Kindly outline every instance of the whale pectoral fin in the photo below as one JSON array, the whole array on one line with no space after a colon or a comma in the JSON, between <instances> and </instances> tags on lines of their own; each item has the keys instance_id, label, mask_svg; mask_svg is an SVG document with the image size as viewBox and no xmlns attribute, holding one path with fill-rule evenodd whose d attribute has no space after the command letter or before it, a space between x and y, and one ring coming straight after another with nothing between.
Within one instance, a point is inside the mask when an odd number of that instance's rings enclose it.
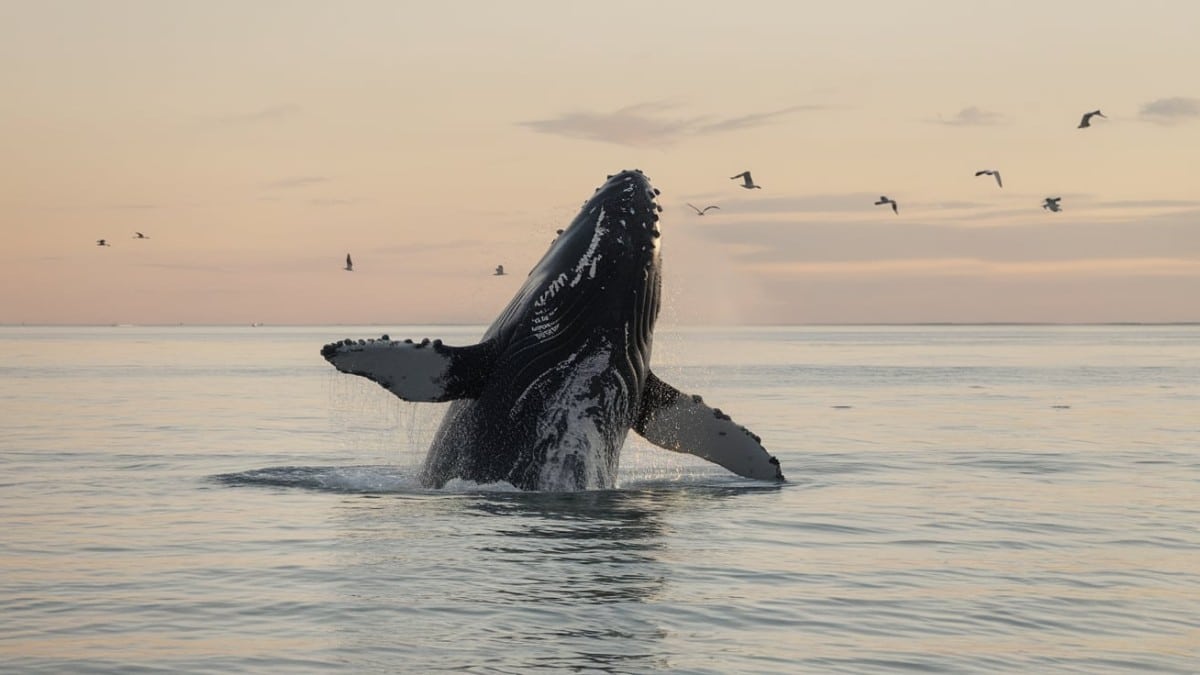
<instances>
[{"instance_id":1,"label":"whale pectoral fin","mask_svg":"<svg viewBox=\"0 0 1200 675\"><path fill-rule=\"evenodd\" d=\"M377 340L345 340L328 344L322 348L321 354L341 372L362 376L372 380L402 399L417 402L439 402L478 396L487 377L491 373L495 350L492 341L464 347L451 347L443 345L440 340L419 342L390 340L385 337Z\"/></svg>"},{"instance_id":2,"label":"whale pectoral fin","mask_svg":"<svg viewBox=\"0 0 1200 675\"><path fill-rule=\"evenodd\" d=\"M686 395L649 372L642 398L640 412L632 428L651 443L673 451L688 453L717 464L741 476L757 479L783 481L784 477L778 460L767 452L756 435L736 423L727 415L704 404L700 397Z\"/></svg>"}]
</instances>

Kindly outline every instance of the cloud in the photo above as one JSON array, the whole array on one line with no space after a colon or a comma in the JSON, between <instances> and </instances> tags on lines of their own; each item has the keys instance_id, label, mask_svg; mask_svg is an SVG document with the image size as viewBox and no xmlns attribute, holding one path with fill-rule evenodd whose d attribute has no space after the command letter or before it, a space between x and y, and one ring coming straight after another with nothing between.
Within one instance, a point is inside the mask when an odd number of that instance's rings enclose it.
<instances>
[{"instance_id":1,"label":"cloud","mask_svg":"<svg viewBox=\"0 0 1200 675\"><path fill-rule=\"evenodd\" d=\"M297 104L285 103L268 106L251 112L230 114L213 117L208 119L206 126L217 128L225 128L251 126L282 121L295 117L303 110Z\"/></svg>"},{"instance_id":2,"label":"cloud","mask_svg":"<svg viewBox=\"0 0 1200 675\"><path fill-rule=\"evenodd\" d=\"M807 222L827 214L858 213L872 214L879 210L874 203L880 197L880 192L851 192L847 193L817 194L800 196L722 199L718 196L692 197L720 203L724 217L736 214L753 214L776 217L793 217L799 222ZM907 208L923 210L930 217L929 209L933 210L933 216L959 216L946 212L974 209L986 209L992 206L988 203L957 200L947 200L934 202L920 201L906 201L901 195L893 194L898 200L902 214ZM1005 213L1028 213L1028 208L1013 210ZM755 182L764 182L757 177ZM991 210L982 212L991 215ZM681 210L686 208L680 203Z\"/></svg>"},{"instance_id":3,"label":"cloud","mask_svg":"<svg viewBox=\"0 0 1200 675\"><path fill-rule=\"evenodd\" d=\"M1154 100L1141 106L1140 117L1145 121L1161 124L1172 124L1191 120L1200 119L1200 99L1181 97L1173 97Z\"/></svg>"},{"instance_id":4,"label":"cloud","mask_svg":"<svg viewBox=\"0 0 1200 675\"><path fill-rule=\"evenodd\" d=\"M327 182L331 179L324 176L296 176L267 182L262 185L265 188L276 190L282 190L300 188Z\"/></svg>"},{"instance_id":5,"label":"cloud","mask_svg":"<svg viewBox=\"0 0 1200 675\"><path fill-rule=\"evenodd\" d=\"M1096 223L1092 218L1074 221L1039 213L1022 223L1003 227L962 227L954 223L940 224L900 223L888 216L857 221L809 223L753 221L736 223L735 227L707 225L693 229L701 237L719 243L742 264L844 263L895 260L966 259L1002 263L1044 262L1081 259L1190 259L1200 265L1200 231L1195 228L1194 212L1159 217Z\"/></svg>"},{"instance_id":6,"label":"cloud","mask_svg":"<svg viewBox=\"0 0 1200 675\"><path fill-rule=\"evenodd\" d=\"M772 277L842 277L859 278L880 276L885 277L1020 277L1101 276L1200 277L1200 260L1165 258L1061 259L1039 261L992 261L975 258L931 258L927 259L891 259L827 262L773 262L750 264L746 269L756 271Z\"/></svg>"},{"instance_id":7,"label":"cloud","mask_svg":"<svg viewBox=\"0 0 1200 675\"><path fill-rule=\"evenodd\" d=\"M671 104L652 102L632 105L609 113L578 112L566 113L555 118L517 123L539 133L638 147L670 145L686 138L734 131L768 125L780 117L797 112L825 108L817 105L794 106L767 112L720 119L702 116L684 117L670 117L666 114L677 106Z\"/></svg>"},{"instance_id":8,"label":"cloud","mask_svg":"<svg viewBox=\"0 0 1200 675\"><path fill-rule=\"evenodd\" d=\"M850 212L861 212L866 208L871 206L878 197L877 193L856 192L840 194L825 194L789 197L775 197L756 199L735 199L722 201L722 209L728 212L766 214L780 214L793 215L811 213Z\"/></svg>"},{"instance_id":9,"label":"cloud","mask_svg":"<svg viewBox=\"0 0 1200 675\"><path fill-rule=\"evenodd\" d=\"M144 203L120 203L108 205L108 208L116 210L149 210L162 208L160 204Z\"/></svg>"},{"instance_id":10,"label":"cloud","mask_svg":"<svg viewBox=\"0 0 1200 675\"><path fill-rule=\"evenodd\" d=\"M999 124L1005 120L1005 116L999 113L982 109L976 106L969 106L962 109L952 117L944 118L940 116L936 119L928 120L929 122L943 125L960 127L969 126L989 126Z\"/></svg>"},{"instance_id":11,"label":"cloud","mask_svg":"<svg viewBox=\"0 0 1200 675\"><path fill-rule=\"evenodd\" d=\"M1153 199L1152 199L1150 200L1123 200L1092 203L1090 208L1105 209L1141 209L1164 208L1192 208L1200 206L1200 200Z\"/></svg>"}]
</instances>

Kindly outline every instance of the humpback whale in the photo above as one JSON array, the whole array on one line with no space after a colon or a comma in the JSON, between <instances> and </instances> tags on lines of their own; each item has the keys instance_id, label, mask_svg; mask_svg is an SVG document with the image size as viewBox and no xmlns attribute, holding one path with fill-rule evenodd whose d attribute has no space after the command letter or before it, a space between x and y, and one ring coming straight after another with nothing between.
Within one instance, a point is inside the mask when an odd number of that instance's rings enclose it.
<instances>
[{"instance_id":1,"label":"humpback whale","mask_svg":"<svg viewBox=\"0 0 1200 675\"><path fill-rule=\"evenodd\" d=\"M421 484L436 489L455 477L482 483L506 481L523 490L565 491L614 487L621 448L630 429L657 446L707 459L741 476L770 481L784 481L779 461L763 448L760 438L696 396L683 393L655 375L650 366L653 331L660 305L661 269L658 191L638 169L611 175L553 243L477 345L449 346L438 340L347 339L325 345L320 352L339 371L369 378L405 401L450 402L421 470Z\"/></svg>"}]
</instances>

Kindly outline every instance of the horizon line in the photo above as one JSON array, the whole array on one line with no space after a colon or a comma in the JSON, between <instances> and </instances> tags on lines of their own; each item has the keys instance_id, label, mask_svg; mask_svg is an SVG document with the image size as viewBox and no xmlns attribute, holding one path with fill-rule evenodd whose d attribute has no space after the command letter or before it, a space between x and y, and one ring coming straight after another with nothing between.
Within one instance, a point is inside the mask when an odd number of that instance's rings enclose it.
<instances>
[{"instance_id":1,"label":"horizon line","mask_svg":"<svg viewBox=\"0 0 1200 675\"><path fill-rule=\"evenodd\" d=\"M1075 322L1019 321L978 321L850 322L772 323L674 323L657 327L738 328L828 327L932 327L1043 326L1079 327L1098 326L1200 326L1200 320L1182 321L1115 321ZM20 322L14 323L0 322L0 328L27 327L49 327L114 328L147 327L163 328L176 327L244 327L248 328L267 327L367 327L412 326L485 327L490 323L436 322L424 322L306 323L227 322L215 323L202 322L196 323L175 322L171 323L90 323L56 322L34 323Z\"/></svg>"}]
</instances>

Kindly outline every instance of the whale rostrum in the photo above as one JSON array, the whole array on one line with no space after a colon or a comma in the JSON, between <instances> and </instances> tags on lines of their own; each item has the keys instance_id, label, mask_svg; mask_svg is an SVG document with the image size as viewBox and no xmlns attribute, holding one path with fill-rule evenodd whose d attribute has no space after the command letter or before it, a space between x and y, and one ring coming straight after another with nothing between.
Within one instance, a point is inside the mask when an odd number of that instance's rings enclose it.
<instances>
[{"instance_id":1,"label":"whale rostrum","mask_svg":"<svg viewBox=\"0 0 1200 675\"><path fill-rule=\"evenodd\" d=\"M760 438L717 409L659 379L649 368L654 329L660 305L661 267L658 192L640 171L625 171L608 177L566 229L561 232L477 345L449 346L438 340L347 339L325 345L320 353L341 372L370 378L404 401L450 403L420 472L422 485L439 488L455 477L487 484L503 480L525 490L570 490L610 488L615 486L620 450L630 429L657 446L703 458L741 476L768 481L784 481L779 462L763 448Z\"/></svg>"}]
</instances>

